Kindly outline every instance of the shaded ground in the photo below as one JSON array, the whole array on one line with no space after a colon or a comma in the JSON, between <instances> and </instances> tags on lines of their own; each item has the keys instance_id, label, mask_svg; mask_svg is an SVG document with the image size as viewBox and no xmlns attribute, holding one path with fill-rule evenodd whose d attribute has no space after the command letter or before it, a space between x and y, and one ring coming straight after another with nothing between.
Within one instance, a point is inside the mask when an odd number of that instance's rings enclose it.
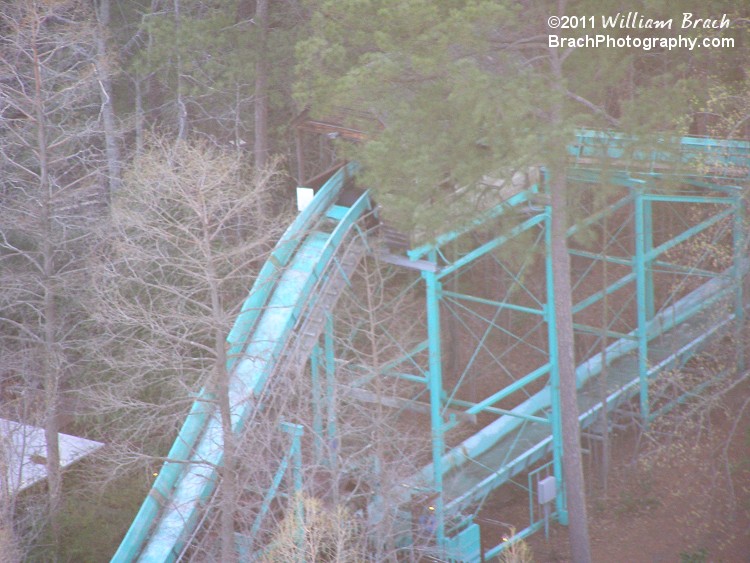
<instances>
[{"instance_id":1,"label":"shaded ground","mask_svg":"<svg viewBox=\"0 0 750 563\"><path fill-rule=\"evenodd\" d=\"M635 456L637 434L633 430L615 438L609 489L605 498L600 491L589 494L589 518L594 562L681 562L720 562L733 563L750 562L750 410L745 403L750 397L750 381L746 381L726 398L726 408L713 413L699 433L694 429L688 430L691 435L698 434L698 439L674 439L671 435L659 446L645 438L641 438L642 455ZM566 528L553 524L548 542L540 532L528 540L536 563L569 561L570 552ZM595 479L589 467L588 480Z\"/></svg>"}]
</instances>

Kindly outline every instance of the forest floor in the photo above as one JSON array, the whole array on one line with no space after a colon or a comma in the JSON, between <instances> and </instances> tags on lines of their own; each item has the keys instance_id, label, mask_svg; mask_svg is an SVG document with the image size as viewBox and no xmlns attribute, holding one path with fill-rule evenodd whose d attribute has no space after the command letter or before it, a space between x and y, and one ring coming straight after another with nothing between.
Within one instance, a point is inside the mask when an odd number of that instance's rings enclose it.
<instances>
[{"instance_id":1,"label":"forest floor","mask_svg":"<svg viewBox=\"0 0 750 563\"><path fill-rule=\"evenodd\" d=\"M593 560L597 563L650 563L665 562L688 563L750 563L750 395L750 378L724 397L722 406L713 410L700 429L693 428L683 436L671 434L664 440L654 440L632 429L614 437L607 493L596 487L589 493L588 511ZM571 560L567 528L553 523L547 540L542 531L528 539L535 563L564 562ZM598 480L597 469L588 465L586 482Z\"/></svg>"}]
</instances>

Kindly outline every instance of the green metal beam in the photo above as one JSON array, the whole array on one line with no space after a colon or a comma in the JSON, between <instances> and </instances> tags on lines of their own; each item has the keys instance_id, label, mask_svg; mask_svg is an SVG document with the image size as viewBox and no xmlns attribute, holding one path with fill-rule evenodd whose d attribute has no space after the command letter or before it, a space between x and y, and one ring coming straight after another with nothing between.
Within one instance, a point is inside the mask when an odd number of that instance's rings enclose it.
<instances>
[{"instance_id":1,"label":"green metal beam","mask_svg":"<svg viewBox=\"0 0 750 563\"><path fill-rule=\"evenodd\" d=\"M573 306L573 313L576 314L604 298L604 294L609 295L622 288L636 279L636 274L632 272L627 274L604 289L597 292L582 300Z\"/></svg>"},{"instance_id":2,"label":"green metal beam","mask_svg":"<svg viewBox=\"0 0 750 563\"><path fill-rule=\"evenodd\" d=\"M550 363L547 363L509 385L505 387L501 390L491 395L468 409L467 412L471 414L477 414L526 386L536 380L540 377L549 373L551 369ZM548 422L546 419L524 415L524 417L533 420Z\"/></svg>"},{"instance_id":3,"label":"green metal beam","mask_svg":"<svg viewBox=\"0 0 750 563\"><path fill-rule=\"evenodd\" d=\"M647 305L648 299L647 293L649 286L647 279L646 264L646 225L642 189L635 189L635 254L633 262L636 278L637 323L636 332L638 347L638 368L640 384L640 407L642 423L647 426L649 419L649 384L647 375L648 369L648 309Z\"/></svg>"},{"instance_id":4,"label":"green metal beam","mask_svg":"<svg viewBox=\"0 0 750 563\"><path fill-rule=\"evenodd\" d=\"M426 290L427 324L429 347L429 380L431 435L433 466L432 479L432 488L436 496L435 505L436 533L436 541L439 552L444 548L445 540L445 527L443 491L443 474L442 459L444 452L443 404L441 335L440 322L440 283L435 272L422 271L422 275L425 280ZM437 257L436 249L428 251L428 260L436 263Z\"/></svg>"},{"instance_id":5,"label":"green metal beam","mask_svg":"<svg viewBox=\"0 0 750 563\"><path fill-rule=\"evenodd\" d=\"M574 329L580 332L613 338L638 340L637 338L629 334L613 331L576 323L574 323Z\"/></svg>"},{"instance_id":6,"label":"green metal beam","mask_svg":"<svg viewBox=\"0 0 750 563\"><path fill-rule=\"evenodd\" d=\"M481 411L491 414L502 416L508 416L529 421L537 422L547 424L551 424L548 418L536 416L496 407L486 407ZM470 408L476 405L478 403L457 399L453 399L447 403L450 406L462 407L466 409Z\"/></svg>"},{"instance_id":7,"label":"green metal beam","mask_svg":"<svg viewBox=\"0 0 750 563\"><path fill-rule=\"evenodd\" d=\"M543 310L517 305L506 301L502 302L451 291L441 290L441 296L467 301L479 303L492 306L503 309L507 309L530 314L541 316L545 313Z\"/></svg>"},{"instance_id":8,"label":"green metal beam","mask_svg":"<svg viewBox=\"0 0 750 563\"><path fill-rule=\"evenodd\" d=\"M529 201L533 194L538 191L537 185L533 185L526 190L514 195L500 205L481 215L466 225L439 236L432 242L407 251L408 258L415 260L427 255L430 251L444 246L483 224L507 213L509 209L516 207L524 203Z\"/></svg>"},{"instance_id":9,"label":"green metal beam","mask_svg":"<svg viewBox=\"0 0 750 563\"><path fill-rule=\"evenodd\" d=\"M628 195L609 205L604 209L580 221L568 228L567 232L567 236L570 237L579 231L589 226L598 222L606 216L610 215L621 208L633 202L633 195L629 192Z\"/></svg>"},{"instance_id":10,"label":"green metal beam","mask_svg":"<svg viewBox=\"0 0 750 563\"><path fill-rule=\"evenodd\" d=\"M545 308L545 316L548 330L547 334L548 340L550 369L549 392L549 398L551 409L551 416L553 473L558 491L565 491L562 460L563 450L562 422L560 398L559 353L557 337L553 267L552 244L552 207L548 206L545 213L545 274L547 302ZM568 512L564 500L564 495L559 494L556 499L556 511L562 524L567 526L568 520Z\"/></svg>"},{"instance_id":11,"label":"green metal beam","mask_svg":"<svg viewBox=\"0 0 750 563\"><path fill-rule=\"evenodd\" d=\"M496 238L484 244L455 262L449 266L444 267L439 270L438 279L442 279L454 272L509 241L517 236L521 233L539 224L544 220L544 216L541 214L533 217L514 227L506 234Z\"/></svg>"},{"instance_id":12,"label":"green metal beam","mask_svg":"<svg viewBox=\"0 0 750 563\"><path fill-rule=\"evenodd\" d=\"M569 249L569 255L578 256L597 261L605 261L609 263L631 267L632 265L632 259L613 256L609 256L598 253L575 249Z\"/></svg>"},{"instance_id":13,"label":"green metal beam","mask_svg":"<svg viewBox=\"0 0 750 563\"><path fill-rule=\"evenodd\" d=\"M649 251L644 250L644 254L641 258L647 261L652 259L703 231L735 213L734 209L730 207L724 210L704 221L688 229L679 235L665 242ZM633 261L640 259L636 256Z\"/></svg>"},{"instance_id":14,"label":"green metal beam","mask_svg":"<svg viewBox=\"0 0 750 563\"><path fill-rule=\"evenodd\" d=\"M691 196L664 194L643 194L643 200L646 201L659 202L682 203L713 204L728 205L732 205L733 201L730 197Z\"/></svg>"}]
</instances>

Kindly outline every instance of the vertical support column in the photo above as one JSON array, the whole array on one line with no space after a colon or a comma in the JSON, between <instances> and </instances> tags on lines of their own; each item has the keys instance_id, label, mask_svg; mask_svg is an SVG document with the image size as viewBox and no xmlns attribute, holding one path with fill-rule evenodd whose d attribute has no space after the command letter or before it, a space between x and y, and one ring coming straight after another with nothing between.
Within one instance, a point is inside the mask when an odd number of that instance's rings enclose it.
<instances>
[{"instance_id":1,"label":"vertical support column","mask_svg":"<svg viewBox=\"0 0 750 563\"><path fill-rule=\"evenodd\" d=\"M382 482L382 471L381 460L377 453L372 456L372 470L374 478L372 485L372 499L368 505L367 510L368 523L378 527L385 517L385 512L384 508L385 504L382 492L383 491Z\"/></svg>"},{"instance_id":2,"label":"vertical support column","mask_svg":"<svg viewBox=\"0 0 750 563\"><path fill-rule=\"evenodd\" d=\"M735 208L733 230L733 275L735 287L735 316L737 356L737 368L740 373L745 370L745 344L742 335L744 323L744 276L745 262L747 261L745 243L745 221L744 202L740 193L734 196L734 204Z\"/></svg>"},{"instance_id":3,"label":"vertical support column","mask_svg":"<svg viewBox=\"0 0 750 563\"><path fill-rule=\"evenodd\" d=\"M545 252L546 294L547 302L544 307L544 314L548 329L548 349L550 368L551 423L553 448L553 471L558 493L555 500L559 523L568 525L568 514L565 499L565 485L562 462L563 450L562 423L561 414L559 380L559 367L555 312L552 254L551 223L551 207L547 206L545 210Z\"/></svg>"},{"instance_id":4,"label":"vertical support column","mask_svg":"<svg viewBox=\"0 0 750 563\"><path fill-rule=\"evenodd\" d=\"M652 263L654 258L651 254L653 249L653 225L652 210L653 202L645 196L642 201L643 203L643 212L644 262L646 309L646 316L648 321L652 320L655 314L653 274Z\"/></svg>"},{"instance_id":5,"label":"vertical support column","mask_svg":"<svg viewBox=\"0 0 750 563\"><path fill-rule=\"evenodd\" d=\"M292 462L292 479L294 503L295 533L295 543L298 555L297 562L301 563L305 561L304 552L305 554L304 505L302 478L301 437L304 432L304 428L299 424L281 423L285 426L284 430L292 435L292 442L290 450L290 455Z\"/></svg>"},{"instance_id":6,"label":"vertical support column","mask_svg":"<svg viewBox=\"0 0 750 563\"><path fill-rule=\"evenodd\" d=\"M312 405L313 411L313 458L316 465L321 464L323 460L323 432L323 419L322 390L320 378L320 359L322 355L322 351L318 343L313 348L310 358L311 378Z\"/></svg>"},{"instance_id":7,"label":"vertical support column","mask_svg":"<svg viewBox=\"0 0 750 563\"><path fill-rule=\"evenodd\" d=\"M324 331L324 345L326 378L325 393L325 398L327 410L327 439L329 451L330 468L335 469L337 465L338 455L337 430L336 424L335 369L334 343L333 328L333 320L331 315L327 313Z\"/></svg>"},{"instance_id":8,"label":"vertical support column","mask_svg":"<svg viewBox=\"0 0 750 563\"><path fill-rule=\"evenodd\" d=\"M646 218L642 185L638 184L633 187L635 194L634 202L635 226L635 252L633 265L636 277L637 317L638 366L640 385L640 407L643 424L648 427L650 414L648 371L648 334L647 330L648 316L648 280L646 262Z\"/></svg>"},{"instance_id":9,"label":"vertical support column","mask_svg":"<svg viewBox=\"0 0 750 563\"><path fill-rule=\"evenodd\" d=\"M439 552L442 553L445 542L442 457L444 452L444 432L442 414L442 382L440 312L440 295L441 285L435 272L422 271L422 275L426 283L426 296L429 352L429 382L433 472L433 488L436 495L435 506L436 532L436 541ZM436 264L438 254L434 249L429 252L429 260Z\"/></svg>"}]
</instances>

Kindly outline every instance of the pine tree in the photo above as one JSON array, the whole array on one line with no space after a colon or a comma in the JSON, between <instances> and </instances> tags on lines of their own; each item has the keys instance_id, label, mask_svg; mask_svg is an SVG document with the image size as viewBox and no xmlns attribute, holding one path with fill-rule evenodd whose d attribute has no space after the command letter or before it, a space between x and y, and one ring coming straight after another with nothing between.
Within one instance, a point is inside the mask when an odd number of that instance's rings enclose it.
<instances>
[{"instance_id":1,"label":"pine tree","mask_svg":"<svg viewBox=\"0 0 750 563\"><path fill-rule=\"evenodd\" d=\"M575 127L593 127L641 134L644 144L653 137L686 132L692 111L703 94L694 77L695 62L688 53L654 50L549 48L548 16L589 15L615 14L623 8L616 2L559 1L556 5L528 5L515 2L433 2L414 0L406 2L322 2L312 18L317 33L299 46L298 95L322 115L336 105L368 110L376 114L387 127L351 153L364 164L366 184L373 186L387 218L428 238L455 221L455 205L442 204L446 194L475 183L484 175L508 175L531 164L545 164L550 179L556 322L558 340L565 474L574 561L590 561L590 556L579 437L569 256L565 233L576 217L566 179L566 148L573 140ZM649 1L643 9L651 18L668 18L684 8ZM584 35L586 29L569 30L569 35ZM468 205L462 212L471 217Z\"/></svg>"}]
</instances>

